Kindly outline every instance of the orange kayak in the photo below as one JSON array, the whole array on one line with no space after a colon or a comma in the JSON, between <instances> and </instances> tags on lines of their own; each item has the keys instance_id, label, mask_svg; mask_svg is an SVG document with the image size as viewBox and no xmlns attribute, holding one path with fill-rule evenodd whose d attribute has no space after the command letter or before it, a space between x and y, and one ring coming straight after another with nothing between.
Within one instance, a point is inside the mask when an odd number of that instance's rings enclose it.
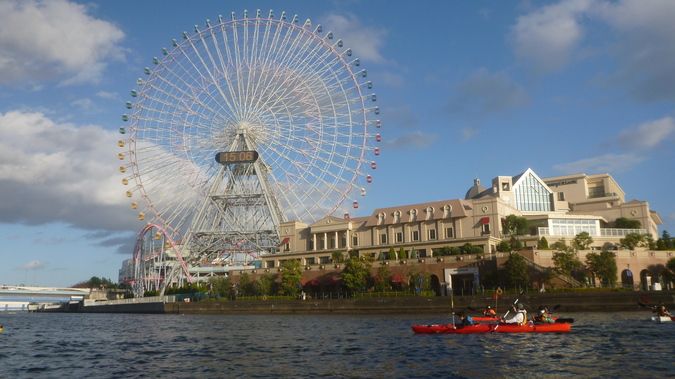
<instances>
[{"instance_id":1,"label":"orange kayak","mask_svg":"<svg viewBox=\"0 0 675 379\"><path fill-rule=\"evenodd\" d=\"M457 326L450 324L413 325L412 330L418 334L469 334L488 333L492 332L499 333L566 333L571 331L572 324L568 323L554 323L552 324L529 324L525 325L505 324L478 324L467 326Z\"/></svg>"}]
</instances>

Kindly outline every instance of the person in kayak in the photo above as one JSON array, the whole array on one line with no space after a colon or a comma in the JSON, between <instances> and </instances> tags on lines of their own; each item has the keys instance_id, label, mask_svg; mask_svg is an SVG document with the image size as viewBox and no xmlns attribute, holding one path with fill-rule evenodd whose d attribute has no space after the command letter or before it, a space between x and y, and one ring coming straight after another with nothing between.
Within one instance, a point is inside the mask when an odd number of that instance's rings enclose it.
<instances>
[{"instance_id":1,"label":"person in kayak","mask_svg":"<svg viewBox=\"0 0 675 379\"><path fill-rule=\"evenodd\" d=\"M655 307L655 313L660 317L672 317L671 313L669 312L665 306L666 305L660 304L659 306Z\"/></svg>"},{"instance_id":2,"label":"person in kayak","mask_svg":"<svg viewBox=\"0 0 675 379\"><path fill-rule=\"evenodd\" d=\"M548 307L542 305L538 307L538 309L537 313L534 317L534 321L538 323L554 323L555 321L552 317Z\"/></svg>"},{"instance_id":3,"label":"person in kayak","mask_svg":"<svg viewBox=\"0 0 675 379\"><path fill-rule=\"evenodd\" d=\"M496 315L496 311L489 305L488 304L483 312L483 315L489 317L495 317Z\"/></svg>"},{"instance_id":4,"label":"person in kayak","mask_svg":"<svg viewBox=\"0 0 675 379\"><path fill-rule=\"evenodd\" d=\"M461 312L457 315L459 315L461 324L463 326L470 326L475 324L474 321L471 316L468 315L463 312Z\"/></svg>"},{"instance_id":5,"label":"person in kayak","mask_svg":"<svg viewBox=\"0 0 675 379\"><path fill-rule=\"evenodd\" d=\"M528 321L527 316L527 311L522 303L518 303L517 306L512 306L512 309L515 313L511 318L507 319L502 318L502 322L506 324L526 325Z\"/></svg>"}]
</instances>

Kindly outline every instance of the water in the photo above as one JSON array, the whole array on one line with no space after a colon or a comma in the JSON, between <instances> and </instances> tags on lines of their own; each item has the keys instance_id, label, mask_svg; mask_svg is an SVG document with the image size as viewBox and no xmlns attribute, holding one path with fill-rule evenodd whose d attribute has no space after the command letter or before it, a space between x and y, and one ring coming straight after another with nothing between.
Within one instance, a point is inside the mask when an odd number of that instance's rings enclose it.
<instances>
[{"instance_id":1,"label":"water","mask_svg":"<svg viewBox=\"0 0 675 379\"><path fill-rule=\"evenodd\" d=\"M560 334L413 335L410 324L446 322L447 315L386 315L364 316L314 315L275 315L239 316L73 314L17 313L13 314L0 313L0 323L5 324L5 332L0 335L0 378L72 378L87 377L108 378L137 378L298 377L360 378L543 377L675 377L675 323L661 324L648 321L649 313L580 313L562 315L577 319L571 334Z\"/></svg>"}]
</instances>

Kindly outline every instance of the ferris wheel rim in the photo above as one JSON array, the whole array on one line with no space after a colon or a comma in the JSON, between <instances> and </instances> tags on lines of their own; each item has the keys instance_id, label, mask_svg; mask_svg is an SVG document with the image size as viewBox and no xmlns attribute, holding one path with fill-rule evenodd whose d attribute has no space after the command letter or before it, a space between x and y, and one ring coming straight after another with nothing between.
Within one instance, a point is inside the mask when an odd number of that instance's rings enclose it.
<instances>
[{"instance_id":1,"label":"ferris wheel rim","mask_svg":"<svg viewBox=\"0 0 675 379\"><path fill-rule=\"evenodd\" d=\"M195 33L186 37L179 43L173 42L173 48L164 51L164 57L170 57L183 51L182 48L193 47L195 42L203 41L206 34L212 35L217 28L224 29L228 27L236 27L243 24L245 29L247 24L252 23L258 24L265 23L267 29L273 24L280 28L286 28L291 29L320 43L323 47L328 49L340 61L342 69L346 70L353 86L352 90L358 95L358 110L359 124L352 123L352 113L348 114L350 127L356 125L364 130L357 145L358 151L355 157L345 153L341 166L330 166L331 161L322 161L318 147L315 159L326 165L326 171L335 170L332 186L330 179L325 179L327 174L319 175L306 170L304 174L310 177L298 176L296 182L289 182L287 188L279 183L285 183L276 176L279 170L283 170L283 178L293 177L294 173L289 173L285 168L278 166L271 170L271 177L278 196L282 196L288 204L301 204L310 200L313 193L307 192L298 194L291 191L281 191L280 188L292 190L294 186L306 184L313 185L315 189L319 187L319 182L327 188L319 197L319 202L334 200L332 208L324 211L325 215L331 215L337 211L358 187L357 181L365 178L368 161L366 157L370 150L369 138L373 136L368 130L374 120L369 119L369 114L372 109L367 107L366 102L367 95L365 95L358 77L362 71L353 70L351 63L347 61L344 54L337 51L336 44L330 45L328 37L323 37L305 25L301 26L296 23L274 18L257 17L237 19L217 23L202 29L195 28ZM135 184L133 191L138 191L148 210L153 213L153 219L165 226L170 235L176 237L181 235L181 227L176 227L171 215L167 216L165 210L153 200L152 192L147 187L143 169L137 160L139 129L137 115L143 110L142 105L132 111L129 142L127 151L130 161L130 167ZM137 94L143 99L145 86L152 81L146 80ZM163 80L156 70L150 72L150 78L160 78L154 80ZM303 216L312 215L307 209L302 209L298 212ZM284 124L275 118L276 128L282 128ZM350 167L346 162L349 158L354 160L354 167ZM348 171L349 180L339 179ZM250 78L253 71L249 68L247 73ZM303 218L294 210L297 219ZM185 150L186 157L193 150ZM354 146L352 140L348 139L350 146ZM295 170L300 171L302 167L295 166ZM334 150L338 144L334 142L333 146ZM161 66L164 62L160 61L157 65ZM292 110L287 109L287 113L291 114ZM295 198L290 200L286 197L291 196ZM372 177L368 175L368 184ZM349 99L344 103L349 105ZM278 159L283 159L279 153ZM364 193L363 186L360 193ZM190 156L190 160L196 159ZM333 199L327 198L333 195Z\"/></svg>"}]
</instances>

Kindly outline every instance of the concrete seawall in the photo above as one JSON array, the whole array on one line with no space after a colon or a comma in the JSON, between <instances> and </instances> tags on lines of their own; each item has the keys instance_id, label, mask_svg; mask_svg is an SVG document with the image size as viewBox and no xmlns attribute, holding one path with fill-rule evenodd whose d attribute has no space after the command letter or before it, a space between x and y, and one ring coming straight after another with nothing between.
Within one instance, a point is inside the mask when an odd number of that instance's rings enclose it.
<instances>
[{"instance_id":1,"label":"concrete seawall","mask_svg":"<svg viewBox=\"0 0 675 379\"><path fill-rule=\"evenodd\" d=\"M375 314L438 313L451 312L450 298L446 297L423 298L419 297L400 297L392 298L344 299L306 300L215 301L208 301L185 303L165 303L164 313L181 314L352 314ZM672 309L675 302L675 291L665 292L612 292L523 294L520 299L531 311L541 304L550 306L559 305L558 312L627 311L645 311L645 308L639 306L638 302L651 304L664 303ZM470 307L479 309L488 304L494 305L494 300L485 296L455 297L454 306L455 311L466 310ZM516 297L512 296L499 299L498 308L505 311Z\"/></svg>"}]
</instances>

